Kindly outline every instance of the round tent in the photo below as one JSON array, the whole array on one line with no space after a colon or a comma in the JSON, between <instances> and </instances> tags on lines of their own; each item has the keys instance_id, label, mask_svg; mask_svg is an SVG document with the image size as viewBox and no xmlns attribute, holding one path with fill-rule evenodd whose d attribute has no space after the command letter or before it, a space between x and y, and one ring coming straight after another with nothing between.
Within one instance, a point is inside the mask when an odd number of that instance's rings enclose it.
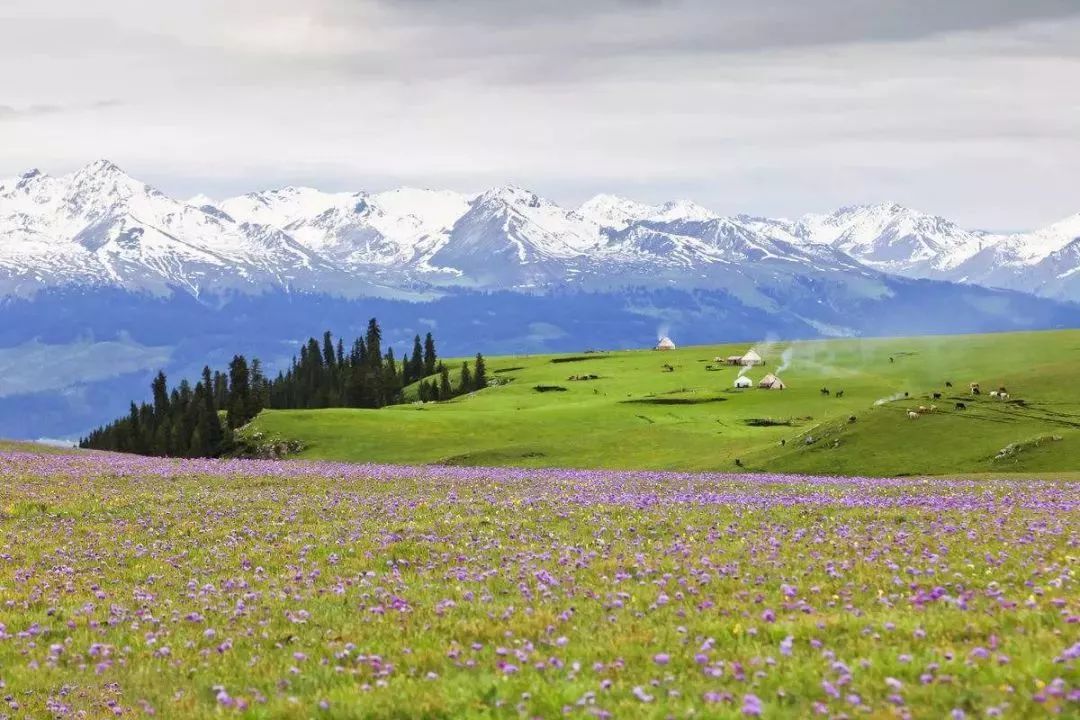
<instances>
[{"instance_id":1,"label":"round tent","mask_svg":"<svg viewBox=\"0 0 1080 720\"><path fill-rule=\"evenodd\" d=\"M753 386L753 381L747 376L743 375L736 378L734 382L734 388L749 388Z\"/></svg>"},{"instance_id":2,"label":"round tent","mask_svg":"<svg viewBox=\"0 0 1080 720\"><path fill-rule=\"evenodd\" d=\"M676 345L669 337L665 336L660 339L655 348L657 350L674 350Z\"/></svg>"},{"instance_id":3,"label":"round tent","mask_svg":"<svg viewBox=\"0 0 1080 720\"><path fill-rule=\"evenodd\" d=\"M786 387L785 383L777 376L770 373L763 378L758 384L758 387L764 389L785 389Z\"/></svg>"}]
</instances>

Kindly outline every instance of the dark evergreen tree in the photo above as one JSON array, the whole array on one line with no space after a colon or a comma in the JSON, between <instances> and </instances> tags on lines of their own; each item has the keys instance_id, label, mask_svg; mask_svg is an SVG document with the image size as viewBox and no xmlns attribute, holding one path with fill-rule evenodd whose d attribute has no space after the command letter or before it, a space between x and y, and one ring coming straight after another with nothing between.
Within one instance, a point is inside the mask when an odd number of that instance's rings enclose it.
<instances>
[{"instance_id":1,"label":"dark evergreen tree","mask_svg":"<svg viewBox=\"0 0 1080 720\"><path fill-rule=\"evenodd\" d=\"M409 375L405 382L407 384L420 379L425 376L423 353L420 336L417 334L414 338L414 343L411 356L408 363L409 371Z\"/></svg>"},{"instance_id":2,"label":"dark evergreen tree","mask_svg":"<svg viewBox=\"0 0 1080 720\"><path fill-rule=\"evenodd\" d=\"M460 378L458 389L458 393L461 394L468 393L474 389L473 381L473 377L470 371L468 362L463 362L461 367Z\"/></svg>"},{"instance_id":3,"label":"dark evergreen tree","mask_svg":"<svg viewBox=\"0 0 1080 720\"><path fill-rule=\"evenodd\" d=\"M436 364L437 358L434 340L432 335L429 331L426 335L424 343L424 352L423 356L424 368L424 375L429 376L434 374L436 370Z\"/></svg>"},{"instance_id":4,"label":"dark evergreen tree","mask_svg":"<svg viewBox=\"0 0 1080 720\"><path fill-rule=\"evenodd\" d=\"M164 419L169 413L170 405L168 389L166 376L163 371L159 371L152 384L152 391L155 416Z\"/></svg>"},{"instance_id":5,"label":"dark evergreen tree","mask_svg":"<svg viewBox=\"0 0 1080 720\"><path fill-rule=\"evenodd\" d=\"M330 369L334 368L336 364L335 360L336 360L333 342L332 341L332 335L330 331L325 331L323 338L323 363L326 368Z\"/></svg>"},{"instance_id":6,"label":"dark evergreen tree","mask_svg":"<svg viewBox=\"0 0 1080 720\"><path fill-rule=\"evenodd\" d=\"M481 354L477 352L475 359L473 382L474 389L482 389L487 386L488 381L485 360Z\"/></svg>"},{"instance_id":7,"label":"dark evergreen tree","mask_svg":"<svg viewBox=\"0 0 1080 720\"><path fill-rule=\"evenodd\" d=\"M450 400L453 396L453 390L450 379L449 370L445 365L442 365L440 371L438 397L440 401Z\"/></svg>"},{"instance_id":8,"label":"dark evergreen tree","mask_svg":"<svg viewBox=\"0 0 1080 720\"><path fill-rule=\"evenodd\" d=\"M202 377L202 382L204 389L202 407L197 426L201 433L202 451L198 454L203 457L215 457L222 451L224 435L221 423L217 413L217 407L213 393L210 389L211 377L211 372L208 366L204 366Z\"/></svg>"},{"instance_id":9,"label":"dark evergreen tree","mask_svg":"<svg viewBox=\"0 0 1080 720\"><path fill-rule=\"evenodd\" d=\"M227 402L228 396L228 382L227 375L219 371L213 372L213 380L212 385L214 401L217 407L224 407Z\"/></svg>"},{"instance_id":10,"label":"dark evergreen tree","mask_svg":"<svg viewBox=\"0 0 1080 720\"><path fill-rule=\"evenodd\" d=\"M249 369L245 358L241 355L235 355L230 363L229 368L229 383L230 391L227 401L226 409L227 415L227 425L231 430L245 425L254 416L250 414L255 405L252 395Z\"/></svg>"}]
</instances>

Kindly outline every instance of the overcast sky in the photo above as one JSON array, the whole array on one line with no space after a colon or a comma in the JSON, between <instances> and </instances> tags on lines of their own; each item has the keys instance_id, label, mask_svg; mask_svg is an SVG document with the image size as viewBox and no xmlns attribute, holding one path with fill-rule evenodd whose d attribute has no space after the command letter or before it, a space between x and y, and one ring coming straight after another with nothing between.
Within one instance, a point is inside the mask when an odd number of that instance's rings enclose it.
<instances>
[{"instance_id":1,"label":"overcast sky","mask_svg":"<svg viewBox=\"0 0 1080 720\"><path fill-rule=\"evenodd\" d=\"M791 215L853 203L892 200L950 217L972 227L1022 230L1080 211L1080 0L255 0L3 0L0 4L0 177L34 167L61 174L102 156L178 197L203 191L215 197L284 184L309 184L327 189L381 189L402 184L472 190L514 182L568 205L605 190L652 202L689 198L721 212Z\"/></svg>"}]
</instances>

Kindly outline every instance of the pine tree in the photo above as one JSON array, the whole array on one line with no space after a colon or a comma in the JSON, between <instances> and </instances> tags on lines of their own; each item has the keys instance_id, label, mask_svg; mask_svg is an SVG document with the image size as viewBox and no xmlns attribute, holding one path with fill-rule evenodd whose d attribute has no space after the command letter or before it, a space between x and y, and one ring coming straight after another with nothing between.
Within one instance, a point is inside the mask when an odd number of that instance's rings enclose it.
<instances>
[{"instance_id":1,"label":"pine tree","mask_svg":"<svg viewBox=\"0 0 1080 720\"><path fill-rule=\"evenodd\" d=\"M225 407L227 403L229 390L228 385L228 379L226 375L219 371L215 371L213 375L213 389L214 401L217 407Z\"/></svg>"},{"instance_id":2,"label":"pine tree","mask_svg":"<svg viewBox=\"0 0 1080 720\"><path fill-rule=\"evenodd\" d=\"M424 352L423 356L424 368L424 375L429 376L434 374L436 370L436 362L437 358L434 340L432 335L429 331L426 335L424 346Z\"/></svg>"},{"instance_id":3,"label":"pine tree","mask_svg":"<svg viewBox=\"0 0 1080 720\"><path fill-rule=\"evenodd\" d=\"M215 402L214 394L210 391L211 373L209 367L204 367L202 376L204 388L202 410L200 414L198 427L201 432L201 457L217 457L223 449L223 433Z\"/></svg>"},{"instance_id":4,"label":"pine tree","mask_svg":"<svg viewBox=\"0 0 1080 720\"><path fill-rule=\"evenodd\" d=\"M324 332L323 341L323 363L326 368L333 368L336 366L334 346L332 340L331 332L328 330Z\"/></svg>"},{"instance_id":5,"label":"pine tree","mask_svg":"<svg viewBox=\"0 0 1080 720\"><path fill-rule=\"evenodd\" d=\"M382 361L381 340L381 330L375 318L370 318L365 338L365 342L369 363L375 366L379 365Z\"/></svg>"},{"instance_id":6,"label":"pine tree","mask_svg":"<svg viewBox=\"0 0 1080 720\"><path fill-rule=\"evenodd\" d=\"M151 385L154 405L154 412L159 421L164 420L169 413L169 397L166 377L163 371L159 371Z\"/></svg>"},{"instance_id":7,"label":"pine tree","mask_svg":"<svg viewBox=\"0 0 1080 720\"><path fill-rule=\"evenodd\" d=\"M487 386L487 379L486 364L483 356L479 353L477 353L474 366L475 370L473 381L473 385L477 390L482 389Z\"/></svg>"},{"instance_id":8,"label":"pine tree","mask_svg":"<svg viewBox=\"0 0 1080 720\"><path fill-rule=\"evenodd\" d=\"M458 388L458 394L463 394L469 392L473 389L473 377L470 371L468 362L463 362L462 364L460 376L460 382Z\"/></svg>"},{"instance_id":9,"label":"pine tree","mask_svg":"<svg viewBox=\"0 0 1080 720\"><path fill-rule=\"evenodd\" d=\"M252 394L250 384L250 375L246 360L242 355L236 355L230 363L229 368L229 381L230 391L226 407L227 413L227 425L231 430L245 425L254 416L250 414L253 407Z\"/></svg>"},{"instance_id":10,"label":"pine tree","mask_svg":"<svg viewBox=\"0 0 1080 720\"><path fill-rule=\"evenodd\" d=\"M410 360L409 361L409 378L404 382L408 383L425 377L423 353L420 336L417 334L414 338L414 343Z\"/></svg>"},{"instance_id":11,"label":"pine tree","mask_svg":"<svg viewBox=\"0 0 1080 720\"><path fill-rule=\"evenodd\" d=\"M442 364L440 372L438 398L441 402L452 398L453 392L452 386L450 380L448 368Z\"/></svg>"},{"instance_id":12,"label":"pine tree","mask_svg":"<svg viewBox=\"0 0 1080 720\"><path fill-rule=\"evenodd\" d=\"M269 384L263 373L261 363L258 358L253 358L251 365L251 399L248 414L249 418L253 418L259 414L263 409L269 405L269 397L270 391Z\"/></svg>"}]
</instances>

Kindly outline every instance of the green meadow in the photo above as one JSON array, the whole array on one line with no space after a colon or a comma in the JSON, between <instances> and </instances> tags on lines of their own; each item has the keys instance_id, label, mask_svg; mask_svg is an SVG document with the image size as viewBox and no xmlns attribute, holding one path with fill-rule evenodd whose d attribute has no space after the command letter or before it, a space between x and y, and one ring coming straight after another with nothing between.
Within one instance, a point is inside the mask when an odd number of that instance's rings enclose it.
<instances>
[{"instance_id":1,"label":"green meadow","mask_svg":"<svg viewBox=\"0 0 1080 720\"><path fill-rule=\"evenodd\" d=\"M639 350L557 355L525 355L488 358L491 387L447 402L413 403L375 410L264 411L243 433L255 443L287 439L302 443L301 458L376 462L645 469L750 471L881 475L1067 471L1080 468L1080 331L1063 331L885 339L854 339L681 347L672 351ZM713 360L744 352L753 346L764 356L765 365L748 370L756 386L742 390L732 387L740 369ZM768 372L778 373L787 386L784 390L760 390L755 383ZM1006 387L1009 400L991 399L989 390ZM979 382L983 394L972 396L969 384Z\"/></svg>"}]
</instances>

